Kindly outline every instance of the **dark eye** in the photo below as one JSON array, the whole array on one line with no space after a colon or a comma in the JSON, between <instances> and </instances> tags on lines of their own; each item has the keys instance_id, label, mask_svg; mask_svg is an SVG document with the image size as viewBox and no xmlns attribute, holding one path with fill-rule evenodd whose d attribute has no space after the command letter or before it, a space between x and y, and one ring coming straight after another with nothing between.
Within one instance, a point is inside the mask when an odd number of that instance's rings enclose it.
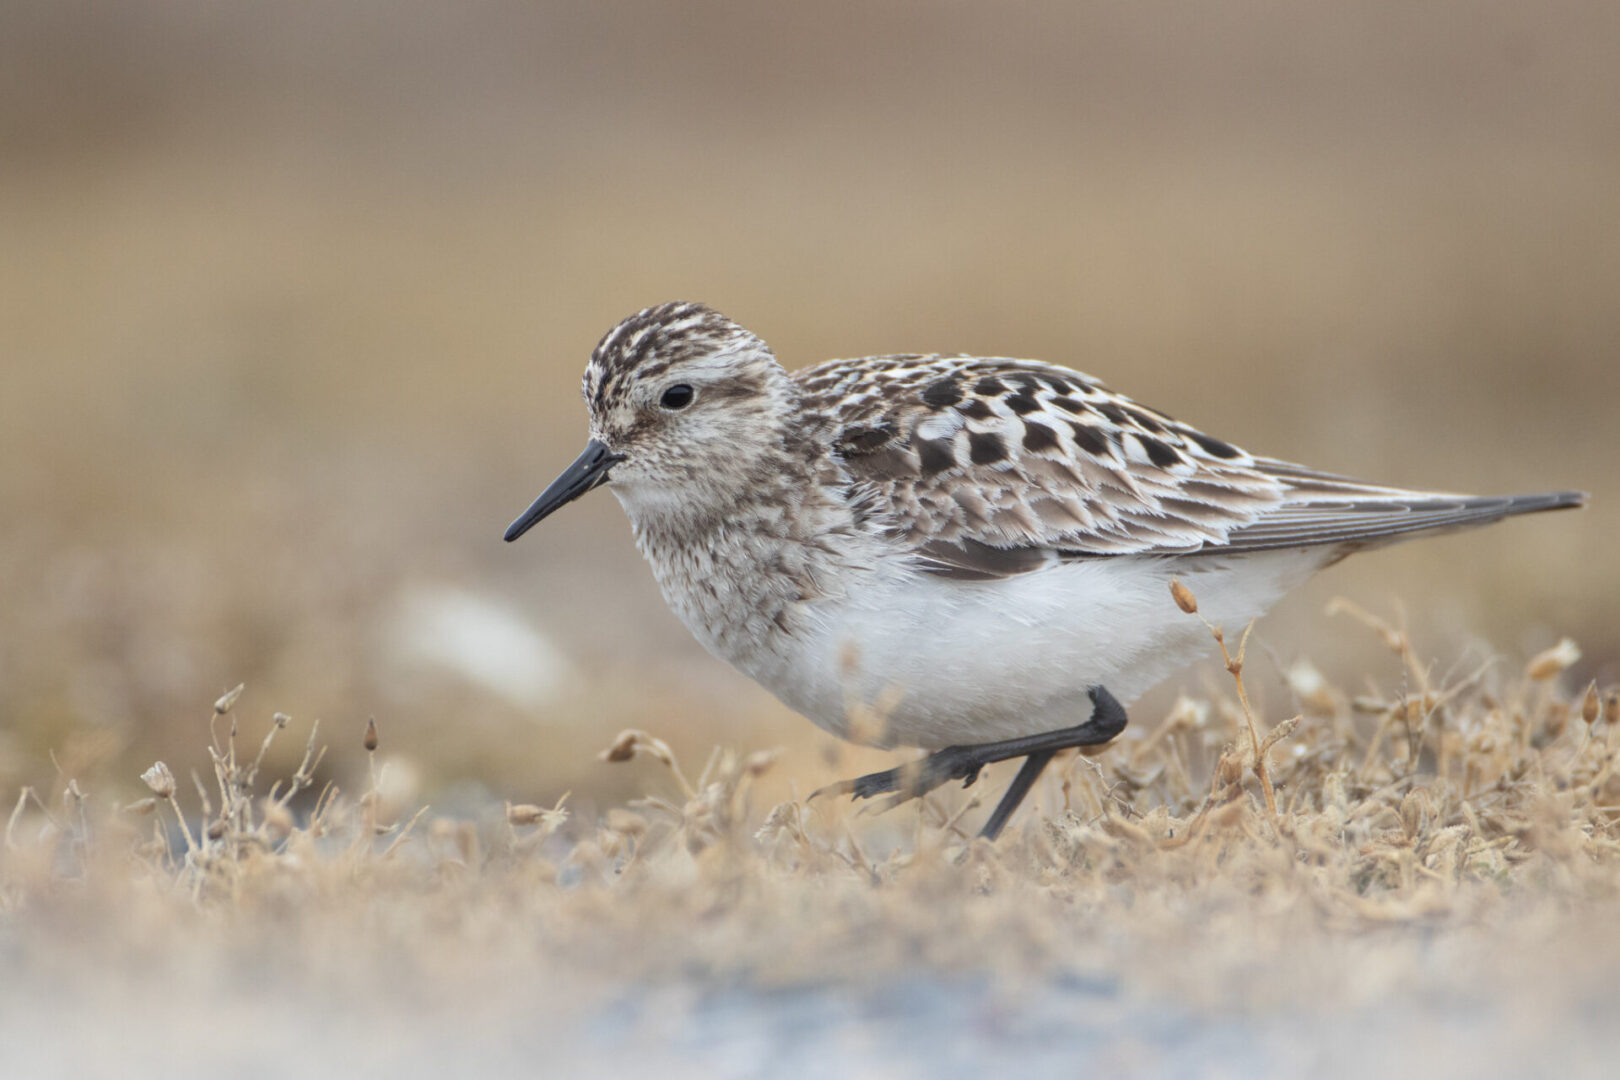
<instances>
[{"instance_id":1,"label":"dark eye","mask_svg":"<svg viewBox=\"0 0 1620 1080\"><path fill-rule=\"evenodd\" d=\"M695 394L693 387L687 384L675 384L664 391L660 399L660 405L666 409L675 410L683 409L693 401Z\"/></svg>"}]
</instances>

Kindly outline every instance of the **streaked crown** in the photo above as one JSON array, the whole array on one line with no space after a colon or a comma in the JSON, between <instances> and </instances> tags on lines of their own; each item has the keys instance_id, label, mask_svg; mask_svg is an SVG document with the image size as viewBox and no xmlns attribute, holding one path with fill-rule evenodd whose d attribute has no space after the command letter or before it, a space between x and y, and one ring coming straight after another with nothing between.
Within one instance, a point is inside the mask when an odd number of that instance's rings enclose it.
<instances>
[{"instance_id":1,"label":"streaked crown","mask_svg":"<svg viewBox=\"0 0 1620 1080\"><path fill-rule=\"evenodd\" d=\"M584 376L583 395L593 415L605 415L615 400L624 397L630 383L657 379L679 366L709 359L718 360L754 353L770 359L770 350L761 339L722 314L700 303L676 301L647 308L623 320L603 337L593 351Z\"/></svg>"}]
</instances>

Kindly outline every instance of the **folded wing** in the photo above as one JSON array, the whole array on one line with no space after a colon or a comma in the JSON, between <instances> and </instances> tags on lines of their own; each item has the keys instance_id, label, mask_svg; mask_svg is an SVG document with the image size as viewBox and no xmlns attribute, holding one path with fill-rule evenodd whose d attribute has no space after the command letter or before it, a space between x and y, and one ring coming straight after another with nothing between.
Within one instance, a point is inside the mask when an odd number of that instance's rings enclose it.
<instances>
[{"instance_id":1,"label":"folded wing","mask_svg":"<svg viewBox=\"0 0 1620 1080\"><path fill-rule=\"evenodd\" d=\"M1253 455L1110 391L1088 375L1036 362L994 358L907 356L835 361L797 374L808 411L819 417L863 504L879 514L898 539L913 546L922 569L961 578L992 578L1024 573L1068 559L1130 555L1219 554L1313 545L1371 546L1421 532L1485 524L1513 514L1581 505L1585 496L1571 492L1492 497L1414 491L1369 484Z\"/></svg>"}]
</instances>

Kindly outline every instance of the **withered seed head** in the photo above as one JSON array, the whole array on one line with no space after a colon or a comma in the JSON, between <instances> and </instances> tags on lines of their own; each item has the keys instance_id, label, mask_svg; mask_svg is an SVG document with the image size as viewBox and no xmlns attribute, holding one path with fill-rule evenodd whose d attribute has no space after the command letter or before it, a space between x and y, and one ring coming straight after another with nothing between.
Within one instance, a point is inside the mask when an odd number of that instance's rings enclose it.
<instances>
[{"instance_id":1,"label":"withered seed head","mask_svg":"<svg viewBox=\"0 0 1620 1080\"><path fill-rule=\"evenodd\" d=\"M601 759L608 762L622 762L630 760L634 755L639 733L633 730L626 730L619 734L612 745L601 753Z\"/></svg>"},{"instance_id":2,"label":"withered seed head","mask_svg":"<svg viewBox=\"0 0 1620 1080\"><path fill-rule=\"evenodd\" d=\"M774 764L778 756L777 751L770 750L752 752L744 759L743 768L749 775L756 778L765 774Z\"/></svg>"},{"instance_id":3,"label":"withered seed head","mask_svg":"<svg viewBox=\"0 0 1620 1080\"><path fill-rule=\"evenodd\" d=\"M171 799L176 789L176 784L172 773L164 761L158 761L142 774L142 779L158 798L165 799Z\"/></svg>"},{"instance_id":4,"label":"withered seed head","mask_svg":"<svg viewBox=\"0 0 1620 1080\"><path fill-rule=\"evenodd\" d=\"M512 804L508 803L506 809L506 816L509 823L514 826L527 826L535 824L540 821L546 812L545 808L532 804Z\"/></svg>"},{"instance_id":5,"label":"withered seed head","mask_svg":"<svg viewBox=\"0 0 1620 1080\"><path fill-rule=\"evenodd\" d=\"M245 689L245 684L240 684L216 700L213 707L214 711L217 715L224 715L229 711L239 698Z\"/></svg>"},{"instance_id":6,"label":"withered seed head","mask_svg":"<svg viewBox=\"0 0 1620 1080\"><path fill-rule=\"evenodd\" d=\"M1594 681L1590 684L1583 700L1581 713L1583 721L1590 726L1596 723L1600 719L1602 714L1601 701L1596 682Z\"/></svg>"},{"instance_id":7,"label":"withered seed head","mask_svg":"<svg viewBox=\"0 0 1620 1080\"><path fill-rule=\"evenodd\" d=\"M368 719L368 722L363 740L363 746L369 752L375 751L379 744L377 725L374 717Z\"/></svg>"},{"instance_id":8,"label":"withered seed head","mask_svg":"<svg viewBox=\"0 0 1620 1080\"><path fill-rule=\"evenodd\" d=\"M1170 584L1170 590L1178 607L1186 614L1196 614L1198 610L1197 600L1194 594L1178 579L1173 578Z\"/></svg>"},{"instance_id":9,"label":"withered seed head","mask_svg":"<svg viewBox=\"0 0 1620 1080\"><path fill-rule=\"evenodd\" d=\"M1526 676L1533 681L1543 681L1554 678L1577 662L1581 656L1581 652L1577 644L1570 638L1564 638L1551 648L1544 651L1532 659L1526 667Z\"/></svg>"}]
</instances>

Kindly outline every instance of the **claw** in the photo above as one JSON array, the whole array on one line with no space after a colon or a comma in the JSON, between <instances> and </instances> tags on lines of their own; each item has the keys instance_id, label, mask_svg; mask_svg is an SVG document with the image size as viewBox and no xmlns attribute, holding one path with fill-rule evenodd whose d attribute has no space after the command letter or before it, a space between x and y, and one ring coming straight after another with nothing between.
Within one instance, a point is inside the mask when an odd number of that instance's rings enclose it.
<instances>
[{"instance_id":1,"label":"claw","mask_svg":"<svg viewBox=\"0 0 1620 1080\"><path fill-rule=\"evenodd\" d=\"M842 780L824 786L813 791L808 795L806 801L814 800L825 795L837 796L847 794L853 794L856 790L856 780Z\"/></svg>"},{"instance_id":2,"label":"claw","mask_svg":"<svg viewBox=\"0 0 1620 1080\"><path fill-rule=\"evenodd\" d=\"M869 774L848 780L842 780L823 786L810 794L809 799L814 799L823 795L850 795L857 799L865 799L885 792L900 790L902 771L915 768L908 766Z\"/></svg>"}]
</instances>

